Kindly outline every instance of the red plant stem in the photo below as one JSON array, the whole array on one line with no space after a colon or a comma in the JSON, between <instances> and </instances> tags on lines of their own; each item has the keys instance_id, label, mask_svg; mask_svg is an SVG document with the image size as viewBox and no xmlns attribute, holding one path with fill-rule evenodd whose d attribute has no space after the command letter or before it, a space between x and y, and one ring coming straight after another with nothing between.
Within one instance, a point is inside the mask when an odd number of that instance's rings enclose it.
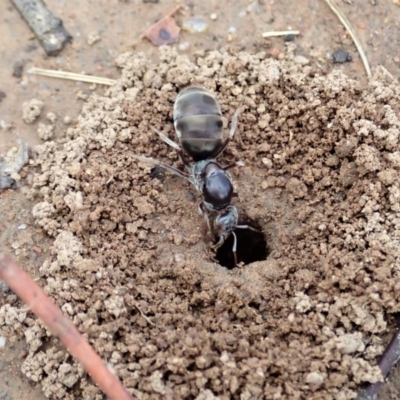
<instances>
[{"instance_id":1,"label":"red plant stem","mask_svg":"<svg viewBox=\"0 0 400 400\"><path fill-rule=\"evenodd\" d=\"M119 380L111 373L98 355L73 324L44 292L20 266L12 257L6 254L0 254L0 278L4 280L7 284L28 306L36 316L40 318L51 331L56 336L61 340L71 354L82 364L84 368L105 394L112 400L135 400L135 397L128 393Z\"/></svg>"}]
</instances>

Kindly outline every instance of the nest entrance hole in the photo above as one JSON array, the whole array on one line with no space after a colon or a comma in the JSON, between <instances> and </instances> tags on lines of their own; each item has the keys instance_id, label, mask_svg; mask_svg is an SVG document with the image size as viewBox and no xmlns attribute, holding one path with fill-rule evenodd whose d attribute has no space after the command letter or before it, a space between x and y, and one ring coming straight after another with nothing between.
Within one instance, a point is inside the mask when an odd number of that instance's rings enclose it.
<instances>
[{"instance_id":1,"label":"nest entrance hole","mask_svg":"<svg viewBox=\"0 0 400 400\"><path fill-rule=\"evenodd\" d=\"M235 229L235 233L237 237L237 260L238 264L243 263L244 266L253 262L266 260L269 254L269 250L267 245L267 241L265 235L262 231L260 224L247 218L245 218L239 221L239 225L248 225L257 230L256 231L249 229ZM215 257L219 264L229 269L233 269L235 267L234 258L232 250L234 239L231 234L221 247L217 249Z\"/></svg>"}]
</instances>

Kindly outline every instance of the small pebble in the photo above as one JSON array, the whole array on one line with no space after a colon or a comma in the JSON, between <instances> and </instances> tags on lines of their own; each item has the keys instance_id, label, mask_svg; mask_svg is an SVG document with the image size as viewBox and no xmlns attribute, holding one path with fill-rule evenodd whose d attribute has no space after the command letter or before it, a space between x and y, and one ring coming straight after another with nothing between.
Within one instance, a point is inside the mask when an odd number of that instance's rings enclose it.
<instances>
[{"instance_id":1,"label":"small pebble","mask_svg":"<svg viewBox=\"0 0 400 400\"><path fill-rule=\"evenodd\" d=\"M93 32L88 35L87 40L88 45L92 46L92 45L101 40L101 39L100 35L96 32Z\"/></svg>"},{"instance_id":2,"label":"small pebble","mask_svg":"<svg viewBox=\"0 0 400 400\"><path fill-rule=\"evenodd\" d=\"M284 36L284 41L286 42L290 42L294 41L295 37L295 35L293 34L289 34Z\"/></svg>"},{"instance_id":3,"label":"small pebble","mask_svg":"<svg viewBox=\"0 0 400 400\"><path fill-rule=\"evenodd\" d=\"M145 230L141 230L138 235L138 239L142 241L147 241L147 232Z\"/></svg>"},{"instance_id":4,"label":"small pebble","mask_svg":"<svg viewBox=\"0 0 400 400\"><path fill-rule=\"evenodd\" d=\"M235 27L231 26L228 30L228 34L227 38L228 42L232 42L232 41L236 40L237 36L237 35L236 31L237 32Z\"/></svg>"},{"instance_id":5,"label":"small pebble","mask_svg":"<svg viewBox=\"0 0 400 400\"><path fill-rule=\"evenodd\" d=\"M11 247L15 250L19 248L20 246L18 242L13 242L11 245Z\"/></svg>"},{"instance_id":6,"label":"small pebble","mask_svg":"<svg viewBox=\"0 0 400 400\"><path fill-rule=\"evenodd\" d=\"M271 47L268 52L270 56L276 58L280 52L280 49L277 47Z\"/></svg>"},{"instance_id":7,"label":"small pebble","mask_svg":"<svg viewBox=\"0 0 400 400\"><path fill-rule=\"evenodd\" d=\"M237 31L235 27L234 26L230 26L228 30L228 33L231 34L236 34Z\"/></svg>"},{"instance_id":8,"label":"small pebble","mask_svg":"<svg viewBox=\"0 0 400 400\"><path fill-rule=\"evenodd\" d=\"M182 29L188 31L192 33L201 33L205 31L208 27L208 23L206 19L202 17L193 17L184 21L182 25Z\"/></svg>"},{"instance_id":9,"label":"small pebble","mask_svg":"<svg viewBox=\"0 0 400 400\"><path fill-rule=\"evenodd\" d=\"M306 382L309 384L316 385L314 386L319 386L324 382L324 378L323 375L318 372L310 372L306 377Z\"/></svg>"},{"instance_id":10,"label":"small pebble","mask_svg":"<svg viewBox=\"0 0 400 400\"><path fill-rule=\"evenodd\" d=\"M33 246L32 248L32 252L33 251L38 254L41 254L42 253L42 249L41 248L37 246Z\"/></svg>"},{"instance_id":11,"label":"small pebble","mask_svg":"<svg viewBox=\"0 0 400 400\"><path fill-rule=\"evenodd\" d=\"M265 190L265 188L266 190L269 186L267 181L262 181L261 184L261 188Z\"/></svg>"},{"instance_id":12,"label":"small pebble","mask_svg":"<svg viewBox=\"0 0 400 400\"><path fill-rule=\"evenodd\" d=\"M4 120L0 120L0 127L5 131L9 130L11 128L11 124L8 123Z\"/></svg>"},{"instance_id":13,"label":"small pebble","mask_svg":"<svg viewBox=\"0 0 400 400\"><path fill-rule=\"evenodd\" d=\"M176 262L183 262L185 259L184 255L181 253L176 253L174 257Z\"/></svg>"},{"instance_id":14,"label":"small pebble","mask_svg":"<svg viewBox=\"0 0 400 400\"><path fill-rule=\"evenodd\" d=\"M214 21L217 19L217 14L216 13L212 13L211 15L210 13L210 19Z\"/></svg>"},{"instance_id":15,"label":"small pebble","mask_svg":"<svg viewBox=\"0 0 400 400\"><path fill-rule=\"evenodd\" d=\"M181 51L186 51L188 50L190 46L189 42L181 42L183 43L179 43L178 48Z\"/></svg>"},{"instance_id":16,"label":"small pebble","mask_svg":"<svg viewBox=\"0 0 400 400\"><path fill-rule=\"evenodd\" d=\"M350 62L352 61L352 57L351 56L346 50L342 49L339 49L332 53L333 59L333 63L339 63Z\"/></svg>"},{"instance_id":17,"label":"small pebble","mask_svg":"<svg viewBox=\"0 0 400 400\"><path fill-rule=\"evenodd\" d=\"M21 78L23 74L23 70L27 62L26 60L19 60L21 61L16 61L13 65L12 70L13 68L12 75L13 76L17 78Z\"/></svg>"},{"instance_id":18,"label":"small pebble","mask_svg":"<svg viewBox=\"0 0 400 400\"><path fill-rule=\"evenodd\" d=\"M0 348L6 347L5 346L6 342L6 338L4 336L0 336Z\"/></svg>"},{"instance_id":19,"label":"small pebble","mask_svg":"<svg viewBox=\"0 0 400 400\"><path fill-rule=\"evenodd\" d=\"M269 152L271 148L271 146L267 143L263 142L265 143L260 144L257 149L260 152Z\"/></svg>"},{"instance_id":20,"label":"small pebble","mask_svg":"<svg viewBox=\"0 0 400 400\"><path fill-rule=\"evenodd\" d=\"M26 224L22 224L18 226L18 229L20 230L24 230L28 227L27 226Z\"/></svg>"},{"instance_id":21,"label":"small pebble","mask_svg":"<svg viewBox=\"0 0 400 400\"><path fill-rule=\"evenodd\" d=\"M300 55L296 56L295 55L294 61L296 64L305 65L309 64L309 60L305 57Z\"/></svg>"},{"instance_id":22,"label":"small pebble","mask_svg":"<svg viewBox=\"0 0 400 400\"><path fill-rule=\"evenodd\" d=\"M273 165L272 161L268 158L264 157L263 159L262 157L262 162L266 167L271 168Z\"/></svg>"},{"instance_id":23,"label":"small pebble","mask_svg":"<svg viewBox=\"0 0 400 400\"><path fill-rule=\"evenodd\" d=\"M48 120L53 123L55 123L57 118L58 117L54 114L56 113L50 112L48 112L46 116L47 120Z\"/></svg>"}]
</instances>

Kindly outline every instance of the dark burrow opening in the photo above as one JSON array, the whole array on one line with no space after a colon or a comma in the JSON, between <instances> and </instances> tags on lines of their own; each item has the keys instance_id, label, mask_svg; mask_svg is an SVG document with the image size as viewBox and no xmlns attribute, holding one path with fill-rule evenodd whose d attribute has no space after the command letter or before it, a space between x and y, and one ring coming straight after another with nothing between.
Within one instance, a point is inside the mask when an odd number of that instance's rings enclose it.
<instances>
[{"instance_id":1,"label":"dark burrow opening","mask_svg":"<svg viewBox=\"0 0 400 400\"><path fill-rule=\"evenodd\" d=\"M261 229L261 227L257 222L249 220L241 220L238 225L248 225L257 230L257 231L249 229L235 229L235 233L237 237L237 260L238 264L242 263L246 265L256 261L266 260L269 254L266 238ZM233 269L235 267L234 258L232 250L234 241L233 236L231 234L221 247L217 249L215 257L219 264L229 269Z\"/></svg>"}]
</instances>

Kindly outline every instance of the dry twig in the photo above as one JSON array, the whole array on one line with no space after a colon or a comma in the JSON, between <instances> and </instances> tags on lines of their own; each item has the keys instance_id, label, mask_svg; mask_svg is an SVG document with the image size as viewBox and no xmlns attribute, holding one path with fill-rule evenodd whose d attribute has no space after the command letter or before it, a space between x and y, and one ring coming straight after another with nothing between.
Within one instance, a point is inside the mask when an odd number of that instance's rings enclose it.
<instances>
[{"instance_id":1,"label":"dry twig","mask_svg":"<svg viewBox=\"0 0 400 400\"><path fill-rule=\"evenodd\" d=\"M118 379L109 370L95 351L79 332L73 324L44 292L19 265L12 257L6 254L0 254L0 278L4 280L7 284L29 307L35 315L39 317L52 332L56 336L61 340L68 350L83 366L88 373L101 389L110 399L119 400L134 400L135 398L129 394Z\"/></svg>"},{"instance_id":2,"label":"dry twig","mask_svg":"<svg viewBox=\"0 0 400 400\"><path fill-rule=\"evenodd\" d=\"M368 78L372 76L368 60L365 54L364 50L351 25L347 18L344 14L336 4L334 4L333 0L325 0L325 1L338 18L343 25L349 33L355 45L363 63L364 68L366 72Z\"/></svg>"},{"instance_id":3,"label":"dry twig","mask_svg":"<svg viewBox=\"0 0 400 400\"><path fill-rule=\"evenodd\" d=\"M290 30L286 31L274 31L266 32L262 33L262 37L264 38L281 36L292 35L299 35L300 33L300 31L296 30Z\"/></svg>"},{"instance_id":4,"label":"dry twig","mask_svg":"<svg viewBox=\"0 0 400 400\"><path fill-rule=\"evenodd\" d=\"M68 72L64 71L56 70L52 70L33 67L28 70L28 73L33 74L55 78L71 80L84 82L105 85L113 85L116 81L112 79L82 74Z\"/></svg>"},{"instance_id":5,"label":"dry twig","mask_svg":"<svg viewBox=\"0 0 400 400\"><path fill-rule=\"evenodd\" d=\"M62 50L66 43L72 40L72 37L64 27L62 20L53 15L51 11L48 10L43 0L11 0L37 37L46 52L47 55L52 56L56 56Z\"/></svg>"}]
</instances>

